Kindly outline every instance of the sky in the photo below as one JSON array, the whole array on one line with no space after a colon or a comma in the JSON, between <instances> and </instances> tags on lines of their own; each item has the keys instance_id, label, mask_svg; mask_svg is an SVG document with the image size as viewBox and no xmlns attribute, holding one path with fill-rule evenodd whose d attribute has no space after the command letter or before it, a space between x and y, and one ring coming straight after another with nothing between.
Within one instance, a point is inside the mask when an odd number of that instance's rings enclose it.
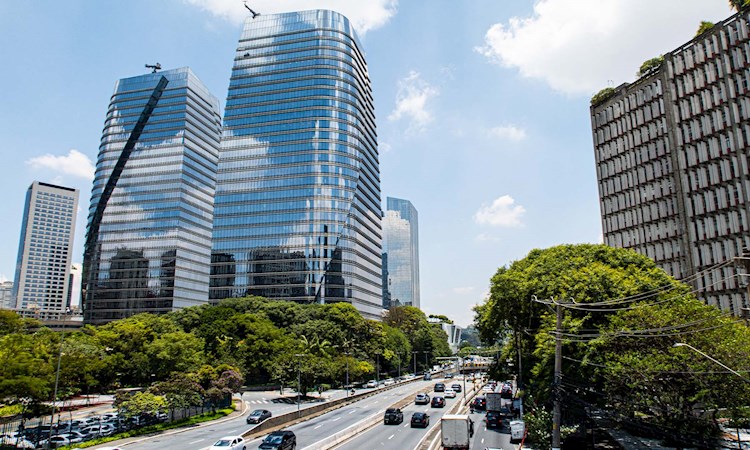
<instances>
[{"instance_id":1,"label":"sky","mask_svg":"<svg viewBox=\"0 0 750 450\"><path fill-rule=\"evenodd\" d=\"M462 326L473 322L472 307L485 299L495 270L525 256L530 250L566 243L600 243L602 235L589 111L589 98L602 88L632 81L641 62L672 50L692 38L702 20L717 22L732 15L726 0L249 0L248 5L262 14L311 9L333 9L349 17L361 37L373 85L380 155L382 205L387 195L410 200L419 212L421 303L426 314L446 314ZM161 63L164 68L190 67L224 106L236 45L246 13L241 0L129 0L123 3L91 0L0 1L0 85L4 86L0 99L0 191L5 192L0 208L0 281L14 279L25 192L34 180L78 188L80 196L73 262L81 262L94 166L106 111L117 79L146 73L145 64Z\"/></svg>"}]
</instances>

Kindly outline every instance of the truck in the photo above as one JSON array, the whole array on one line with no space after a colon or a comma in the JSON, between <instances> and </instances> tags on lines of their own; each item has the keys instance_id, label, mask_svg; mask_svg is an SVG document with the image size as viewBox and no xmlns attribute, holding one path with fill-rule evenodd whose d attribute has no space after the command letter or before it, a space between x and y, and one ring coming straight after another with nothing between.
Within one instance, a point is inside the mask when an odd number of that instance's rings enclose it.
<instances>
[{"instance_id":1,"label":"truck","mask_svg":"<svg viewBox=\"0 0 750 450\"><path fill-rule=\"evenodd\" d=\"M471 438L474 432L474 426L473 422L468 415L443 415L441 422L441 440L443 449L464 450L469 450Z\"/></svg>"},{"instance_id":2,"label":"truck","mask_svg":"<svg viewBox=\"0 0 750 450\"><path fill-rule=\"evenodd\" d=\"M524 421L518 420L510 421L511 442L516 442L521 441L525 438L526 430Z\"/></svg>"},{"instance_id":3,"label":"truck","mask_svg":"<svg viewBox=\"0 0 750 450\"><path fill-rule=\"evenodd\" d=\"M504 405L505 407L504 400L506 399L501 398L501 394L498 392L489 392L485 394L486 398L486 409L489 413L489 411L499 411Z\"/></svg>"}]
</instances>

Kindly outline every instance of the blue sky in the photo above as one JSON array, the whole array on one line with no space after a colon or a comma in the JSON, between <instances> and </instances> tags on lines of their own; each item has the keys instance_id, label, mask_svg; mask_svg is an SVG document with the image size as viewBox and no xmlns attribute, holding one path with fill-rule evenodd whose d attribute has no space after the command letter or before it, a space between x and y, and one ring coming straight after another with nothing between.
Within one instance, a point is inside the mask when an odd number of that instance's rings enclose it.
<instances>
[{"instance_id":1,"label":"blue sky","mask_svg":"<svg viewBox=\"0 0 750 450\"><path fill-rule=\"evenodd\" d=\"M692 37L701 20L719 21L732 14L725 0L287 0L250 0L249 5L261 13L320 8L333 9L348 15L360 32L373 84L381 158L381 195L409 199L419 211L422 308L427 312L447 314L464 326L472 321L471 307L483 300L495 269L525 256L530 250L564 243L601 242L601 229L589 113L589 97L601 88L632 80L640 62L675 48ZM4 86L0 108L0 188L4 194L0 215L0 279L13 279L25 192L34 179L74 187L81 191L74 258L80 263L93 169L107 106L116 79L145 73L144 64L160 62L165 69L189 65L224 105L235 50L245 12L240 0L130 0L126 1L0 1L0 83Z\"/></svg>"}]
</instances>

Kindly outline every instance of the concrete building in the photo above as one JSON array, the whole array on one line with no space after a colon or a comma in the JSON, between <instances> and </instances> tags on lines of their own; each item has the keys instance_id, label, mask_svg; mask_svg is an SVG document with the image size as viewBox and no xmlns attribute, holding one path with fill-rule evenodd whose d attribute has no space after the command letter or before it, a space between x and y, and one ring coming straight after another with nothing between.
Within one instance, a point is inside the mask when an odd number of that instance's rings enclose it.
<instances>
[{"instance_id":1,"label":"concrete building","mask_svg":"<svg viewBox=\"0 0 750 450\"><path fill-rule=\"evenodd\" d=\"M117 82L109 106L102 135L90 203L83 269L83 309L85 323L98 324L127 317L141 312L164 313L180 308L208 303L213 208L221 126L218 101L188 67L122 79Z\"/></svg>"},{"instance_id":2,"label":"concrete building","mask_svg":"<svg viewBox=\"0 0 750 450\"><path fill-rule=\"evenodd\" d=\"M383 307L388 308L392 306L409 306L420 307L419 262L418 212L410 201L391 197L387 197L385 215L383 219L383 262L384 284Z\"/></svg>"},{"instance_id":3,"label":"concrete building","mask_svg":"<svg viewBox=\"0 0 750 450\"><path fill-rule=\"evenodd\" d=\"M23 315L37 318L43 320L54 319L65 313L68 306L70 283L71 261L79 193L76 189L35 181L29 188L26 196L12 296L14 303L13 308Z\"/></svg>"},{"instance_id":4,"label":"concrete building","mask_svg":"<svg viewBox=\"0 0 750 450\"><path fill-rule=\"evenodd\" d=\"M348 18L332 11L316 10L248 17L237 48L226 103L217 188L212 257L211 300L250 295L308 303L349 302L368 318L379 319L382 314L380 177L372 89L362 46Z\"/></svg>"},{"instance_id":5,"label":"concrete building","mask_svg":"<svg viewBox=\"0 0 750 450\"><path fill-rule=\"evenodd\" d=\"M13 282L9 281L0 282L0 309L15 309L15 301L13 301Z\"/></svg>"},{"instance_id":6,"label":"concrete building","mask_svg":"<svg viewBox=\"0 0 750 450\"><path fill-rule=\"evenodd\" d=\"M747 10L733 16L663 56L663 60L633 83L625 83L608 92L603 91L592 104L591 116L604 239L606 245L633 249L651 258L672 276L690 283L702 301L737 315L747 306L746 280L736 258L750 245L750 95L750 48L748 14Z\"/></svg>"}]
</instances>

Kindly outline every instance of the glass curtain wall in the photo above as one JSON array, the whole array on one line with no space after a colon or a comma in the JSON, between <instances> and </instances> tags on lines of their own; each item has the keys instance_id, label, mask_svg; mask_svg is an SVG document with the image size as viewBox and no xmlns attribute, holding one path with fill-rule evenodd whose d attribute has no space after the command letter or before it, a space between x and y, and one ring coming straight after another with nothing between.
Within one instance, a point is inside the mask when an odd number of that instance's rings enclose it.
<instances>
[{"instance_id":1,"label":"glass curtain wall","mask_svg":"<svg viewBox=\"0 0 750 450\"><path fill-rule=\"evenodd\" d=\"M367 317L379 318L382 312L381 259L381 219L379 166L371 85L360 42L346 17L331 11L315 10L247 18L237 50L226 104L217 189L212 260L211 299L253 295L311 303L349 302Z\"/></svg>"}]
</instances>

